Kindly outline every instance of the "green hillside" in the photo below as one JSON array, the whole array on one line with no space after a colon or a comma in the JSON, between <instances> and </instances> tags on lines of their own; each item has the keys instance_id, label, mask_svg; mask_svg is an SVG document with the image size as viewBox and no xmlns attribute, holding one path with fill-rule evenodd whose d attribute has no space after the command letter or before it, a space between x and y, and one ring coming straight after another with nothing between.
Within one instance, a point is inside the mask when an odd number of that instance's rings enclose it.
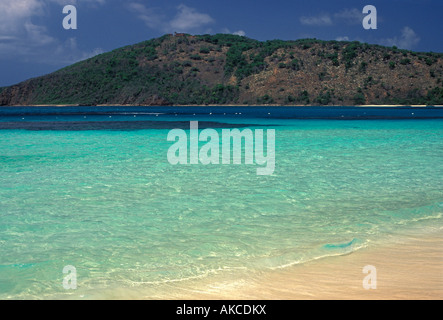
<instances>
[{"instance_id":1,"label":"green hillside","mask_svg":"<svg viewBox=\"0 0 443 320\"><path fill-rule=\"evenodd\" d=\"M48 75L28 80L13 86L0 89L0 105L78 104L83 105L115 104L120 105L183 105L228 104L329 105L345 105L384 104L443 105L443 53L422 53L354 42L321 41L314 39L291 41L277 40L262 42L244 37L224 34L195 36L183 34L165 36L111 51L80 62Z\"/></svg>"}]
</instances>

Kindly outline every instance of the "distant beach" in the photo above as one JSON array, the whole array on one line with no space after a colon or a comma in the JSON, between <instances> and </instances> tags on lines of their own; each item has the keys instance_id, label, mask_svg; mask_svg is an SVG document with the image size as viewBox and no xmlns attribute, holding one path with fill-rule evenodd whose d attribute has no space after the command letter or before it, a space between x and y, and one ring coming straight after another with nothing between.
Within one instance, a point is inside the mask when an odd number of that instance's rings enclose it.
<instances>
[{"instance_id":1,"label":"distant beach","mask_svg":"<svg viewBox=\"0 0 443 320\"><path fill-rule=\"evenodd\" d=\"M317 105L290 105L284 106L277 104L265 104L243 105L244 104L228 105L207 104L203 105L166 105L162 107L166 107L228 107L269 107L319 107L324 108L345 107L374 108L381 107L385 108L406 107L414 108L437 107L443 107L443 105L427 106L429 105L354 105L350 106L336 105L325 105L321 106ZM39 105L13 105L7 107L112 107L116 104L102 104L91 106L85 106L78 104L43 104ZM149 105L131 104L118 105L121 107L148 107L161 108L162 106Z\"/></svg>"}]
</instances>

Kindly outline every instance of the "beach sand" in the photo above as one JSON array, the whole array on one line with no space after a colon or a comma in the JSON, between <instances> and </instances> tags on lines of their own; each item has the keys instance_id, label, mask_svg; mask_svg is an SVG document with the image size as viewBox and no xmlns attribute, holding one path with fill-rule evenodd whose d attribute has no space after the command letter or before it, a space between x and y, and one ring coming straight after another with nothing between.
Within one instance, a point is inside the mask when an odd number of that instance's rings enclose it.
<instances>
[{"instance_id":1,"label":"beach sand","mask_svg":"<svg viewBox=\"0 0 443 320\"><path fill-rule=\"evenodd\" d=\"M278 270L271 271L249 278L237 279L225 278L197 281L188 281L170 284L168 290L145 295L141 294L138 298L147 299L234 300L291 300L308 299L359 300L363 299L376 300L402 300L417 299L422 300L443 299L443 235L439 234L404 238L398 238L388 245L365 248L344 256L330 257ZM368 265L374 266L376 270L376 289L363 289L363 280L367 275L362 269Z\"/></svg>"},{"instance_id":2,"label":"beach sand","mask_svg":"<svg viewBox=\"0 0 443 320\"><path fill-rule=\"evenodd\" d=\"M271 270L254 274L248 271L239 274L226 272L206 277L160 284L140 283L129 288L112 288L91 296L86 291L84 295L58 298L65 299L148 300L443 300L443 233L439 230L431 234L421 235L394 236L386 245L371 245L349 254L324 258L276 270ZM364 289L362 280L369 275L363 272L363 268L368 265L376 267L376 289Z\"/></svg>"}]
</instances>

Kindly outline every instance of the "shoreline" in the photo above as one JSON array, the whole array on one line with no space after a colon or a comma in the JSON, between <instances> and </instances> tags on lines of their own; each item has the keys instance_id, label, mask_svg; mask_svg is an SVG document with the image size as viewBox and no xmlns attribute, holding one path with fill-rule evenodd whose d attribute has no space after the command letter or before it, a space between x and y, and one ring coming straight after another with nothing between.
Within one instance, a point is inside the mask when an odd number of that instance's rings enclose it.
<instances>
[{"instance_id":1,"label":"shoreline","mask_svg":"<svg viewBox=\"0 0 443 320\"><path fill-rule=\"evenodd\" d=\"M194 301L205 300L364 300L443 300L443 236L441 229L429 234L413 233L393 236L388 244L374 244L348 254L327 257L280 269L252 273L247 270L241 274L229 273L216 275L199 279L193 279L161 284L144 284L131 288L109 288L104 291L90 295L86 293L81 299L85 298L112 300L190 300ZM367 275L362 270L367 265L376 267L377 289L368 289L363 288L363 280Z\"/></svg>"},{"instance_id":2,"label":"shoreline","mask_svg":"<svg viewBox=\"0 0 443 320\"><path fill-rule=\"evenodd\" d=\"M186 286L170 286L169 291L177 291L172 297L160 297L160 299L221 300L369 300L443 300L443 234L439 231L434 234L424 236L416 235L398 238L393 243L364 248L347 255L335 256L312 261L275 271L270 271L252 279L245 279L236 281L220 280L216 283L211 283ZM363 273L363 268L368 265L376 267L377 277L377 289L363 289L363 278L368 275ZM145 296L137 298L148 299L153 297Z\"/></svg>"},{"instance_id":3,"label":"shoreline","mask_svg":"<svg viewBox=\"0 0 443 320\"><path fill-rule=\"evenodd\" d=\"M357 105L353 106L335 105L278 105L272 104L258 105L244 105L240 104L236 105L217 105L213 104L207 105L143 105L137 105L127 104L123 105L113 104L88 105L72 104L43 104L41 105L22 105L0 106L0 108L5 107L36 107L34 108L43 107L55 107L59 108L68 107L81 107L79 108L88 107L130 107L163 108L174 107L178 108L183 107L218 107L222 108L225 107L246 107L250 108L259 107L287 107L291 108L296 107L296 108L301 107L307 108L311 107L322 108L335 108L339 107L348 108L442 108L443 105L428 106L426 105Z\"/></svg>"}]
</instances>

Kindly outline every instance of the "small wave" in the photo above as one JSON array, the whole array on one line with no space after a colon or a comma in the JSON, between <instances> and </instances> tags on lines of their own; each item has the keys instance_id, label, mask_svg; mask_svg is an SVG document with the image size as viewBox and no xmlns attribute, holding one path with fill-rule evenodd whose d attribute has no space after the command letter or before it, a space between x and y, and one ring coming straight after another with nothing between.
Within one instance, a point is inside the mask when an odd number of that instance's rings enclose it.
<instances>
[{"instance_id":1,"label":"small wave","mask_svg":"<svg viewBox=\"0 0 443 320\"><path fill-rule=\"evenodd\" d=\"M31 268L37 265L34 263L18 263L16 264L0 265L1 270L2 269L5 268L13 268L26 269Z\"/></svg>"},{"instance_id":2,"label":"small wave","mask_svg":"<svg viewBox=\"0 0 443 320\"><path fill-rule=\"evenodd\" d=\"M350 241L345 243L335 244L327 244L322 246L320 252L317 252L317 254L307 258L297 260L284 264L274 267L268 267L268 269L275 270L287 268L296 265L304 264L313 261L331 257L348 255L366 247L369 241L362 241L359 239L355 238Z\"/></svg>"},{"instance_id":3,"label":"small wave","mask_svg":"<svg viewBox=\"0 0 443 320\"><path fill-rule=\"evenodd\" d=\"M248 268L240 266L241 267L226 266L224 267L220 267L216 269L211 269L197 275L189 276L181 278L171 279L167 279L152 281L128 281L130 282L132 286L144 285L148 284L153 285L159 285L163 284L180 282L192 280L205 278L209 276L217 274L221 272L227 271L238 270L247 270Z\"/></svg>"},{"instance_id":4,"label":"small wave","mask_svg":"<svg viewBox=\"0 0 443 320\"><path fill-rule=\"evenodd\" d=\"M409 219L401 220L396 223L398 225L406 225L411 223L424 221L429 220L438 220L442 218L443 214L443 213L438 213L435 215L430 215L421 217L417 217Z\"/></svg>"},{"instance_id":5,"label":"small wave","mask_svg":"<svg viewBox=\"0 0 443 320\"><path fill-rule=\"evenodd\" d=\"M168 279L153 281L130 281L130 282L132 286L145 285L147 284L152 285L157 285L170 283L181 282L190 280L201 279L213 274L217 273L217 271L215 270L208 270L208 271L203 273L203 274L192 276L174 279Z\"/></svg>"},{"instance_id":6,"label":"small wave","mask_svg":"<svg viewBox=\"0 0 443 320\"><path fill-rule=\"evenodd\" d=\"M351 242L336 244L325 244L323 247L323 248L328 249L344 249L349 247L360 241L359 240L355 238L350 241Z\"/></svg>"}]
</instances>

